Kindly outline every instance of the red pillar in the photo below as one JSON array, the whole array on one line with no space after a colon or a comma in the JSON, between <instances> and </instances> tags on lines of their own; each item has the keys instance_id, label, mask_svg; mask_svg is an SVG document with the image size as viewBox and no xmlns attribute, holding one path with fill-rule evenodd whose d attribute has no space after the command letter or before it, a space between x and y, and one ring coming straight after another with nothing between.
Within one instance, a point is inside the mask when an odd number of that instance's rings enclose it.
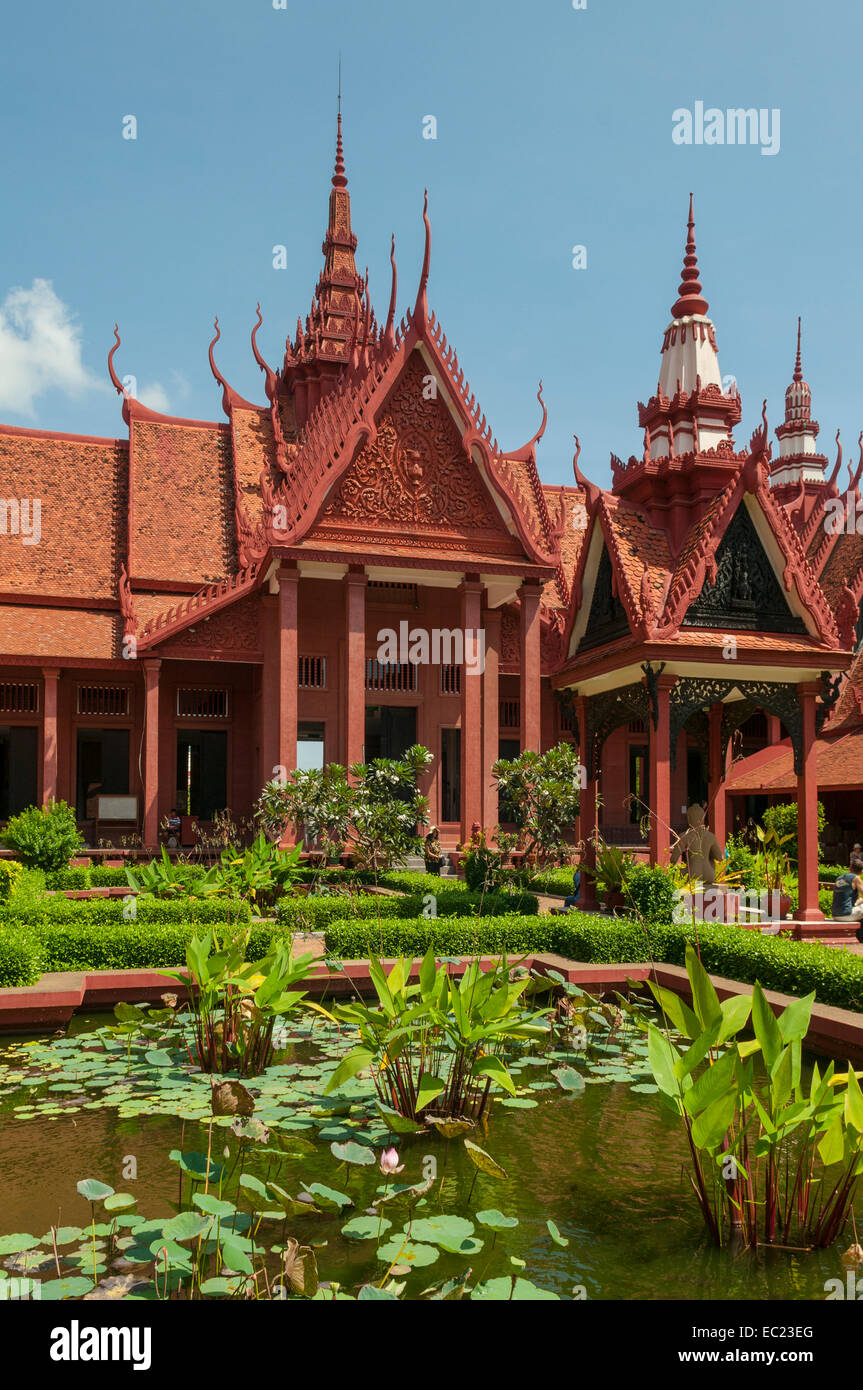
<instances>
[{"instance_id":1,"label":"red pillar","mask_svg":"<svg viewBox=\"0 0 863 1390\"><path fill-rule=\"evenodd\" d=\"M363 570L351 568L345 580L346 662L344 697L345 703L345 762L347 766L364 762L365 723L365 615L367 578Z\"/></svg>"},{"instance_id":2,"label":"red pillar","mask_svg":"<svg viewBox=\"0 0 863 1390\"><path fill-rule=\"evenodd\" d=\"M461 668L461 842L468 841L474 822L482 825L483 811L482 677L477 664L469 668L466 659ZM478 636L481 625L481 609L484 587L478 578L469 577L460 585L461 603L461 623L466 655L470 654L477 663L481 650L476 644L481 640Z\"/></svg>"},{"instance_id":3,"label":"red pillar","mask_svg":"<svg viewBox=\"0 0 863 1390\"><path fill-rule=\"evenodd\" d=\"M483 803L482 824L490 829L498 823L498 787L491 774L491 768L498 759L499 751L499 661L501 626L501 615L499 610L484 609L482 614L485 633L485 668L482 685L483 697Z\"/></svg>"},{"instance_id":4,"label":"red pillar","mask_svg":"<svg viewBox=\"0 0 863 1390\"><path fill-rule=\"evenodd\" d=\"M652 712L649 718L650 774L650 860L653 865L667 864L670 859L670 831L671 809L670 786L670 707L669 692L677 677L659 676L657 693L658 711L657 727L653 725Z\"/></svg>"},{"instance_id":5,"label":"red pillar","mask_svg":"<svg viewBox=\"0 0 863 1390\"><path fill-rule=\"evenodd\" d=\"M588 771L587 785L580 790L577 839L582 845L580 860L582 875L577 907L586 911L595 911L598 907L595 878L584 870L594 870L596 861L595 845L592 839L597 827L597 799L598 785L596 777L590 777L590 753L587 740L587 721L588 699L580 696L575 703L579 733L579 761Z\"/></svg>"},{"instance_id":6,"label":"red pillar","mask_svg":"<svg viewBox=\"0 0 863 1390\"><path fill-rule=\"evenodd\" d=\"M298 593L299 575L296 569L281 565L277 572L279 591L279 728L278 763L289 774L296 769L298 709Z\"/></svg>"},{"instance_id":7,"label":"red pillar","mask_svg":"<svg viewBox=\"0 0 863 1390\"><path fill-rule=\"evenodd\" d=\"M818 796L815 723L816 699L821 689L819 682L808 682L798 686L803 728L803 752L802 769L797 778L799 881L799 902L797 918L802 921L823 921L824 916L818 905L818 842L817 809Z\"/></svg>"},{"instance_id":8,"label":"red pillar","mask_svg":"<svg viewBox=\"0 0 863 1390\"><path fill-rule=\"evenodd\" d=\"M521 603L520 618L520 695L521 707L522 751L541 752L541 719L540 598L542 590L539 584L523 583L519 591Z\"/></svg>"},{"instance_id":9,"label":"red pillar","mask_svg":"<svg viewBox=\"0 0 863 1390\"><path fill-rule=\"evenodd\" d=\"M264 658L261 676L260 723L259 741L260 745L260 760L259 777L261 787L278 776L279 752L280 646L278 613L278 600L268 596L262 602L261 618L264 634Z\"/></svg>"},{"instance_id":10,"label":"red pillar","mask_svg":"<svg viewBox=\"0 0 863 1390\"><path fill-rule=\"evenodd\" d=\"M723 706L719 701L710 707L709 748L709 768L710 772L709 793L710 812L709 823L718 840L724 846L727 832L726 809L726 798L723 784L725 772L725 746L722 736L722 724Z\"/></svg>"},{"instance_id":11,"label":"red pillar","mask_svg":"<svg viewBox=\"0 0 863 1390\"><path fill-rule=\"evenodd\" d=\"M144 847L155 848L159 841L159 682L161 661L157 659L145 659L143 663L145 686L145 726L146 732L144 778L144 797L142 835Z\"/></svg>"},{"instance_id":12,"label":"red pillar","mask_svg":"<svg viewBox=\"0 0 863 1390\"><path fill-rule=\"evenodd\" d=\"M767 740L769 747L778 744L782 738L782 728L780 719L776 716L767 714Z\"/></svg>"},{"instance_id":13,"label":"red pillar","mask_svg":"<svg viewBox=\"0 0 863 1390\"><path fill-rule=\"evenodd\" d=\"M53 668L44 668L42 768L42 804L57 798L58 766L58 683L60 670Z\"/></svg>"}]
</instances>

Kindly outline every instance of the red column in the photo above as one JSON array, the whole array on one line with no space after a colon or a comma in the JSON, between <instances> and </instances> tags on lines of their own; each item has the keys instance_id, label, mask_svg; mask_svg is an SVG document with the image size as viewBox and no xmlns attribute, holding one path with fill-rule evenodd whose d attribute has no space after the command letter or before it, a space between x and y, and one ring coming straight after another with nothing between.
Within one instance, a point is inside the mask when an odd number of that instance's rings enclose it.
<instances>
[{"instance_id":1,"label":"red column","mask_svg":"<svg viewBox=\"0 0 863 1390\"><path fill-rule=\"evenodd\" d=\"M60 673L59 669L45 668L43 672L44 682L43 713L42 774L42 800L43 804L57 797L58 770L58 683Z\"/></svg>"},{"instance_id":2,"label":"red column","mask_svg":"<svg viewBox=\"0 0 863 1390\"><path fill-rule=\"evenodd\" d=\"M802 769L797 779L799 879L799 902L797 918L802 921L823 921L824 916L818 905L818 843L817 806L818 798L815 719L816 699L821 689L820 682L810 682L798 685L803 727L803 752Z\"/></svg>"},{"instance_id":3,"label":"red column","mask_svg":"<svg viewBox=\"0 0 863 1390\"><path fill-rule=\"evenodd\" d=\"M778 744L782 738L782 729L780 719L776 716L767 714L767 726L768 734L767 739L768 745L772 746Z\"/></svg>"},{"instance_id":4,"label":"red column","mask_svg":"<svg viewBox=\"0 0 863 1390\"><path fill-rule=\"evenodd\" d=\"M259 779L261 787L276 777L279 759L280 642L278 612L278 599L268 596L261 602L261 619L264 636L264 658L261 676L260 725L259 737L260 753Z\"/></svg>"},{"instance_id":5,"label":"red column","mask_svg":"<svg viewBox=\"0 0 863 1390\"><path fill-rule=\"evenodd\" d=\"M670 831L671 809L670 786L670 709L669 692L677 677L660 677L658 679L658 715L657 728L653 724L652 712L649 718L650 775L650 859L652 865L667 864L670 858Z\"/></svg>"},{"instance_id":6,"label":"red column","mask_svg":"<svg viewBox=\"0 0 863 1390\"><path fill-rule=\"evenodd\" d=\"M500 610L483 609L483 622L485 633L485 669L483 677L483 805L482 824L490 829L498 823L498 786L491 775L491 768L498 759L499 751L499 663L501 624Z\"/></svg>"},{"instance_id":7,"label":"red column","mask_svg":"<svg viewBox=\"0 0 863 1390\"><path fill-rule=\"evenodd\" d=\"M709 796L710 810L709 823L718 840L724 846L727 832L726 809L726 798L723 785L725 772L725 746L722 736L722 721L723 707L720 701L710 707L709 745Z\"/></svg>"},{"instance_id":8,"label":"red column","mask_svg":"<svg viewBox=\"0 0 863 1390\"><path fill-rule=\"evenodd\" d=\"M296 569L281 565L277 572L279 591L279 731L278 762L289 774L296 769L298 709L298 592L299 576Z\"/></svg>"},{"instance_id":9,"label":"red column","mask_svg":"<svg viewBox=\"0 0 863 1390\"><path fill-rule=\"evenodd\" d=\"M365 616L367 577L362 569L351 568L345 580L346 661L344 698L345 702L345 762L347 766L364 761L365 720Z\"/></svg>"},{"instance_id":10,"label":"red column","mask_svg":"<svg viewBox=\"0 0 863 1390\"><path fill-rule=\"evenodd\" d=\"M578 904L579 908L586 911L595 911L598 905L595 878L584 869L595 869L596 857L595 846L591 838L597 827L597 799L598 785L596 777L590 777L590 753L587 740L587 725L588 699L580 696L575 703L579 733L579 761L588 771L587 785L580 791L577 839L583 846L580 856L582 873Z\"/></svg>"},{"instance_id":11,"label":"red column","mask_svg":"<svg viewBox=\"0 0 863 1390\"><path fill-rule=\"evenodd\" d=\"M523 583L519 591L521 603L520 618L520 683L522 751L541 751L541 714L540 611L541 585L532 583Z\"/></svg>"},{"instance_id":12,"label":"red column","mask_svg":"<svg viewBox=\"0 0 863 1390\"><path fill-rule=\"evenodd\" d=\"M157 659L145 659L143 663L145 686L145 730L144 798L142 831L143 846L150 848L157 847L159 840L159 679L161 661Z\"/></svg>"},{"instance_id":13,"label":"red column","mask_svg":"<svg viewBox=\"0 0 863 1390\"><path fill-rule=\"evenodd\" d=\"M461 842L467 842L474 822L482 825L483 811L482 677L477 664L468 667L466 659L461 668ZM467 578L460 587L461 601L461 624L465 648L465 658L469 654L478 662L481 649L477 645L479 631L481 627L481 609L484 586L477 578Z\"/></svg>"}]
</instances>

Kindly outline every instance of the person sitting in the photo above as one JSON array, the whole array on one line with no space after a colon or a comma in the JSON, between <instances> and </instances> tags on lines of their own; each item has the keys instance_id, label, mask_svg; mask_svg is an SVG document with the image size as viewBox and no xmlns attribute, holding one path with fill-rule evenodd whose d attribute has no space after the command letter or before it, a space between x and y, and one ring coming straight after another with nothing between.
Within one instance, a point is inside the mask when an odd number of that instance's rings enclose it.
<instances>
[{"instance_id":1,"label":"person sitting","mask_svg":"<svg viewBox=\"0 0 863 1390\"><path fill-rule=\"evenodd\" d=\"M863 917L863 903L858 904L858 900L863 897L863 880L860 875L863 871L863 858L852 856L849 871L840 875L836 878L833 890L832 907L832 918L839 920L854 920Z\"/></svg>"},{"instance_id":2,"label":"person sitting","mask_svg":"<svg viewBox=\"0 0 863 1390\"><path fill-rule=\"evenodd\" d=\"M168 815L166 824L167 836L167 848L176 850L179 846L179 840L181 828L181 819L176 808L172 808Z\"/></svg>"},{"instance_id":3,"label":"person sitting","mask_svg":"<svg viewBox=\"0 0 863 1390\"><path fill-rule=\"evenodd\" d=\"M705 824L705 811L703 806L696 803L689 807L687 814L688 828L678 839L671 852L672 864L684 857L691 881L697 880L706 885L715 883L715 863L723 861L724 851L717 838Z\"/></svg>"}]
</instances>

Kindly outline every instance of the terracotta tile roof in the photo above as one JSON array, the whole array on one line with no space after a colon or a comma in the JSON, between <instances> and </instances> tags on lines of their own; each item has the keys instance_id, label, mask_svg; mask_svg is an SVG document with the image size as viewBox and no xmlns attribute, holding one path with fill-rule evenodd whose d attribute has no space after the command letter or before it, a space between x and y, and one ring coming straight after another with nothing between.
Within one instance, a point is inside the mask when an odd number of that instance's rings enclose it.
<instances>
[{"instance_id":1,"label":"terracotta tile roof","mask_svg":"<svg viewBox=\"0 0 863 1390\"><path fill-rule=\"evenodd\" d=\"M863 535L849 535L843 534L838 537L820 578L820 586L831 606L835 611L843 585L846 581L853 586L853 580L863 564Z\"/></svg>"},{"instance_id":2,"label":"terracotta tile roof","mask_svg":"<svg viewBox=\"0 0 863 1390\"><path fill-rule=\"evenodd\" d=\"M101 659L115 659L121 655L122 621L119 613L89 611L76 608L47 608L15 604L0 607L0 653L4 656L16 655L39 656L58 659L74 657Z\"/></svg>"},{"instance_id":3,"label":"terracotta tile roof","mask_svg":"<svg viewBox=\"0 0 863 1390\"><path fill-rule=\"evenodd\" d=\"M271 475L275 469L275 445L272 421L266 408L251 410L235 406L231 413L234 468L240 497L244 501L252 524L258 523L262 517L262 503L260 485L261 472L266 468Z\"/></svg>"},{"instance_id":4,"label":"terracotta tile roof","mask_svg":"<svg viewBox=\"0 0 863 1390\"><path fill-rule=\"evenodd\" d=\"M778 635L753 632L737 631L733 634L737 640L738 650L798 653L812 653L823 654L832 653L833 649L829 648L812 636L794 634ZM706 645L721 645L723 638L718 630L705 630L687 627L685 640L698 644L700 640Z\"/></svg>"},{"instance_id":5,"label":"terracotta tile roof","mask_svg":"<svg viewBox=\"0 0 863 1390\"><path fill-rule=\"evenodd\" d=\"M573 579L586 533L587 519L583 490L571 487L560 488L544 485L543 491L548 509L554 524L561 528L560 540L561 562L559 574L544 586L543 606L552 609L567 608L567 596L571 591ZM561 501L564 509L564 517L560 516ZM564 591L561 577L566 587Z\"/></svg>"},{"instance_id":6,"label":"terracotta tile roof","mask_svg":"<svg viewBox=\"0 0 863 1390\"><path fill-rule=\"evenodd\" d=\"M125 550L126 481L128 446L122 441L75 438L0 427L0 498L31 501L38 498L41 508L41 538L38 544L24 545L20 535L0 534L0 589L37 594L106 598L116 596L119 566Z\"/></svg>"},{"instance_id":7,"label":"terracotta tile roof","mask_svg":"<svg viewBox=\"0 0 863 1390\"><path fill-rule=\"evenodd\" d=\"M230 431L225 427L178 424L131 417L131 509L130 566L132 577L158 577L202 585L215 582L235 570L234 505Z\"/></svg>"},{"instance_id":8,"label":"terracotta tile roof","mask_svg":"<svg viewBox=\"0 0 863 1390\"><path fill-rule=\"evenodd\" d=\"M604 494L605 513L611 534L611 547L617 552L614 556L628 583L639 616L643 616L641 600L641 587L646 564L655 613L661 612L665 601L671 558L666 534L650 524L646 516L631 503L609 494Z\"/></svg>"},{"instance_id":9,"label":"terracotta tile roof","mask_svg":"<svg viewBox=\"0 0 863 1390\"><path fill-rule=\"evenodd\" d=\"M815 744L816 774L819 788L828 789L851 787L858 788L863 787L863 728L836 739L818 739ZM776 746L776 756L757 765L758 753L740 762L725 783L725 790L733 793L757 791L765 793L796 793L797 781L793 768L793 754L789 741Z\"/></svg>"}]
</instances>

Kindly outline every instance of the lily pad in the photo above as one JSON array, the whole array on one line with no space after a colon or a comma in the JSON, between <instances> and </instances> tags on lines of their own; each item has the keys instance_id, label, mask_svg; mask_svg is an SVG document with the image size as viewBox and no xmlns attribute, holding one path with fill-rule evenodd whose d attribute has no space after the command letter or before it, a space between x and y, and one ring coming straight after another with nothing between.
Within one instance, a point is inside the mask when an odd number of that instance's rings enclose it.
<instances>
[{"instance_id":1,"label":"lily pad","mask_svg":"<svg viewBox=\"0 0 863 1390\"><path fill-rule=\"evenodd\" d=\"M547 1290L541 1289L530 1281L519 1277L500 1276L487 1281L477 1286L470 1295L471 1300L516 1301L560 1301L559 1295Z\"/></svg>"},{"instance_id":2,"label":"lily pad","mask_svg":"<svg viewBox=\"0 0 863 1390\"><path fill-rule=\"evenodd\" d=\"M505 1170L484 1150L470 1140L464 1139L464 1145L471 1160L479 1169L491 1177L506 1179L507 1175Z\"/></svg>"},{"instance_id":3,"label":"lily pad","mask_svg":"<svg viewBox=\"0 0 863 1390\"><path fill-rule=\"evenodd\" d=\"M331 1151L336 1159L344 1163L366 1166L374 1164L376 1160L376 1156L373 1150L355 1142L339 1143L334 1142L330 1144Z\"/></svg>"},{"instance_id":4,"label":"lily pad","mask_svg":"<svg viewBox=\"0 0 863 1390\"><path fill-rule=\"evenodd\" d=\"M400 1236L395 1236L377 1250L378 1258L389 1265L396 1261L412 1268L432 1265L439 1257L439 1251L435 1246L406 1240Z\"/></svg>"},{"instance_id":5,"label":"lily pad","mask_svg":"<svg viewBox=\"0 0 863 1390\"><path fill-rule=\"evenodd\" d=\"M488 1209L477 1213L477 1221L482 1225L492 1229L509 1229L519 1226L518 1218L506 1216L496 1209Z\"/></svg>"},{"instance_id":6,"label":"lily pad","mask_svg":"<svg viewBox=\"0 0 863 1390\"><path fill-rule=\"evenodd\" d=\"M341 1227L341 1234L349 1239L362 1240L378 1238L391 1228L392 1222L383 1217L365 1215L354 1218Z\"/></svg>"}]
</instances>

